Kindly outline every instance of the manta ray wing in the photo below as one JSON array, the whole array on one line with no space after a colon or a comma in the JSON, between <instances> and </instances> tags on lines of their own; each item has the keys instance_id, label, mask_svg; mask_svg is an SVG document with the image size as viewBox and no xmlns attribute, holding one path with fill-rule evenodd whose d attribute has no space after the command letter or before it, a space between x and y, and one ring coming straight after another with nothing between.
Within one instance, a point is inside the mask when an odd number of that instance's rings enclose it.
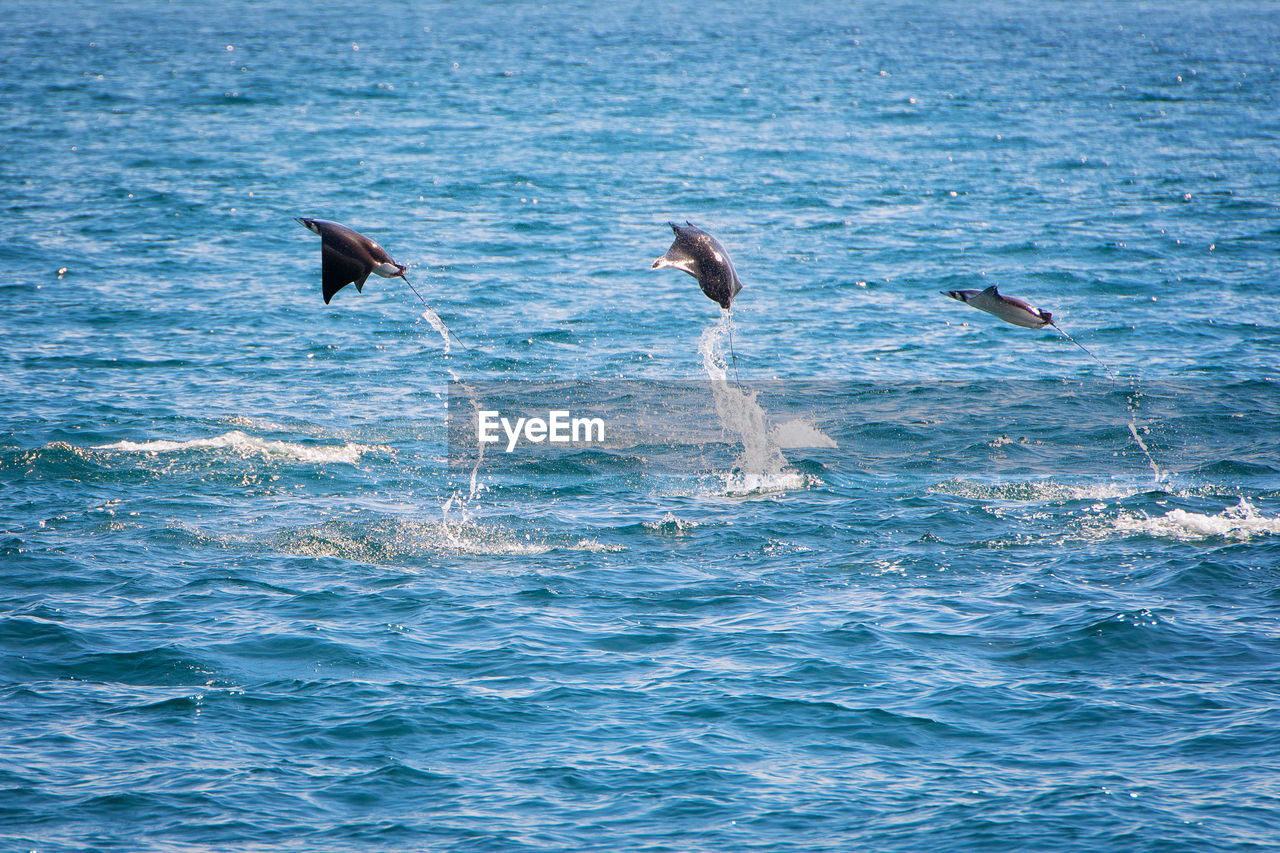
<instances>
[{"instance_id":1,"label":"manta ray wing","mask_svg":"<svg viewBox=\"0 0 1280 853\"><path fill-rule=\"evenodd\" d=\"M333 295L348 284L355 283L358 291L362 290L363 285L371 270L368 266L335 250L327 242L322 245L322 284L324 301L328 305Z\"/></svg>"}]
</instances>

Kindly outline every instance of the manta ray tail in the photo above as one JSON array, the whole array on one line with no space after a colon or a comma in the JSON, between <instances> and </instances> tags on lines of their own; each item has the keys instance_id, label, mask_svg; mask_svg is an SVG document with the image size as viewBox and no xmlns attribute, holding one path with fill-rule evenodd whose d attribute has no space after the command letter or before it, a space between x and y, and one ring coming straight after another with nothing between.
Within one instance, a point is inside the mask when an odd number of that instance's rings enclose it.
<instances>
[{"instance_id":1,"label":"manta ray tail","mask_svg":"<svg viewBox=\"0 0 1280 853\"><path fill-rule=\"evenodd\" d=\"M422 296L408 279L404 273L400 273L398 277L403 279L424 307L431 311L430 307ZM446 326L444 327L453 338L455 342L465 350L471 349L460 340L456 334Z\"/></svg>"},{"instance_id":2,"label":"manta ray tail","mask_svg":"<svg viewBox=\"0 0 1280 853\"><path fill-rule=\"evenodd\" d=\"M1050 325L1069 341L1075 345L1097 362L1112 379L1117 379L1117 374L1113 369L1062 329L1054 322L1051 321L1047 324Z\"/></svg>"},{"instance_id":3,"label":"manta ray tail","mask_svg":"<svg viewBox=\"0 0 1280 853\"><path fill-rule=\"evenodd\" d=\"M736 358L736 354L734 351L732 335L733 324L731 308L725 309L728 316L727 328L728 336L728 342L735 379L735 383L741 392L741 385Z\"/></svg>"}]
</instances>

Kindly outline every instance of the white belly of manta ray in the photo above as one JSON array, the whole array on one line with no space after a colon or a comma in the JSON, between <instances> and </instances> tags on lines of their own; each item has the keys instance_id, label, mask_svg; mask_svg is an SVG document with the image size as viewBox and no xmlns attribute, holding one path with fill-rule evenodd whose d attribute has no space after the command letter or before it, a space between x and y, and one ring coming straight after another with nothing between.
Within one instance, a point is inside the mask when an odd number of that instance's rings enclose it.
<instances>
[{"instance_id":1,"label":"white belly of manta ray","mask_svg":"<svg viewBox=\"0 0 1280 853\"><path fill-rule=\"evenodd\" d=\"M372 272L384 278L396 277L400 275L400 268L394 264L384 262L373 267Z\"/></svg>"},{"instance_id":2,"label":"white belly of manta ray","mask_svg":"<svg viewBox=\"0 0 1280 853\"><path fill-rule=\"evenodd\" d=\"M1009 323L1028 328L1038 329L1050 324L1044 318L1019 305L1011 304L1008 300L997 297L984 291L980 294L969 299L967 304L988 312Z\"/></svg>"}]
</instances>

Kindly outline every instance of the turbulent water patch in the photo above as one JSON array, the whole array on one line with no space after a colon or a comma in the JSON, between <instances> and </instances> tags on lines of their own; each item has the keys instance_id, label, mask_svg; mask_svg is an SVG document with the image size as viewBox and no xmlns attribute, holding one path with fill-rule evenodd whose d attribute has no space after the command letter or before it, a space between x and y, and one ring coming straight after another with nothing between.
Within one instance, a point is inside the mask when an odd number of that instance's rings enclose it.
<instances>
[{"instance_id":1,"label":"turbulent water patch","mask_svg":"<svg viewBox=\"0 0 1280 853\"><path fill-rule=\"evenodd\" d=\"M1150 484L1116 482L1085 484L1064 483L1054 480L1043 480L1022 482L986 483L962 479L951 479L929 487L928 492L985 501L1029 502L1102 501L1124 499L1147 492L1151 488Z\"/></svg>"},{"instance_id":2,"label":"turbulent water patch","mask_svg":"<svg viewBox=\"0 0 1280 853\"><path fill-rule=\"evenodd\" d=\"M620 546L601 543L594 538L517 531L496 522L470 520L421 522L402 519L385 519L365 523L346 521L332 521L309 527L280 531L271 536L272 546L284 552L314 557L333 557L359 562L405 564L425 555L448 554L511 556L530 556L546 554L553 551L607 552L620 550Z\"/></svg>"}]
</instances>

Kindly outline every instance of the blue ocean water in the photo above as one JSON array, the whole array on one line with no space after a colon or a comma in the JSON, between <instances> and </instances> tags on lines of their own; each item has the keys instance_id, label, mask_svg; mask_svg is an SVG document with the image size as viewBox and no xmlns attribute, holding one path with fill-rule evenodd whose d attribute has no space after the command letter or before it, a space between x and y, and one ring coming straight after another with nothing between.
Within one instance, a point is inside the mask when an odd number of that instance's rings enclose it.
<instances>
[{"instance_id":1,"label":"blue ocean water","mask_svg":"<svg viewBox=\"0 0 1280 853\"><path fill-rule=\"evenodd\" d=\"M18 850L847 850L1274 850L1280 827L1280 10L1271 2L565 3L41 3L6 3L0 29L0 329L0 848ZM681 437L471 469L450 464L445 408L452 389L525 381L614 388L734 375L747 387L709 381L701 409L670 396L664 414L721 434L714 447ZM319 243L293 216L338 219L379 240L467 348L448 347L402 281L377 279L321 304ZM697 222L728 246L744 284L729 328L689 276L648 267L671 243L668 220ZM1053 331L1019 329L938 294L993 285L1043 307L1116 376Z\"/></svg>"}]
</instances>

